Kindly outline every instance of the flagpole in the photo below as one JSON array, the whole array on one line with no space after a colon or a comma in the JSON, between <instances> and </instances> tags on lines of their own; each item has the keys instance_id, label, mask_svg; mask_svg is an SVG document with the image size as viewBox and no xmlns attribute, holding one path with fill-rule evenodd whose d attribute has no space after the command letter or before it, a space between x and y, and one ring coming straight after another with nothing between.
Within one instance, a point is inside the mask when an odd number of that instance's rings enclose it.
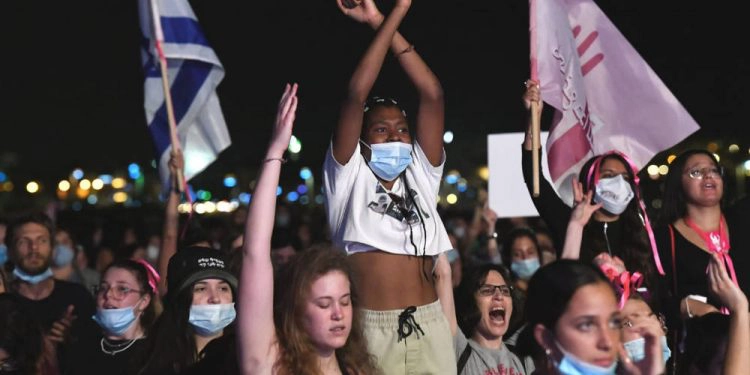
<instances>
[{"instance_id":1,"label":"flagpole","mask_svg":"<svg viewBox=\"0 0 750 375\"><path fill-rule=\"evenodd\" d=\"M169 85L167 60L163 50L163 42L164 38L160 20L160 15L156 0L150 0L154 31L156 49L158 54L161 73L161 78L165 101L169 127L171 144L171 155L174 157L181 148L177 134L177 128ZM185 193L185 183L183 170L177 170L178 187L177 188L181 193Z\"/></svg>"},{"instance_id":2,"label":"flagpole","mask_svg":"<svg viewBox=\"0 0 750 375\"><path fill-rule=\"evenodd\" d=\"M532 195L537 198L540 194L540 151L541 146L540 133L540 118L539 109L540 103L537 101L531 101L531 118L532 152L532 166L533 186ZM536 37L536 0L529 0L529 14L530 50L530 78L538 83L537 64Z\"/></svg>"}]
</instances>

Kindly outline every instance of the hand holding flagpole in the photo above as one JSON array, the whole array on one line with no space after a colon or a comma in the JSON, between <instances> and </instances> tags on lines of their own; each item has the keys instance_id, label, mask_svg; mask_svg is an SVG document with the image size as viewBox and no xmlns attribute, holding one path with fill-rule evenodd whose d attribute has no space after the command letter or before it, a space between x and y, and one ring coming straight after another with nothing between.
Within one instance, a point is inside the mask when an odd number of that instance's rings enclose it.
<instances>
[{"instance_id":1,"label":"hand holding flagpole","mask_svg":"<svg viewBox=\"0 0 750 375\"><path fill-rule=\"evenodd\" d=\"M163 88L170 133L171 147L171 157L176 158L181 155L181 148L177 134L177 128L169 85L168 69L167 60L163 50L163 44L164 38L160 19L160 15L157 3L157 0L150 0L151 6L155 39L155 46L158 54L161 73L162 87ZM184 188L185 182L183 169L176 170L177 184L177 190L182 193L186 190Z\"/></svg>"},{"instance_id":2,"label":"hand holding flagpole","mask_svg":"<svg viewBox=\"0 0 750 375\"><path fill-rule=\"evenodd\" d=\"M537 198L540 194L540 151L541 146L540 135L540 118L541 112L540 99L530 101L531 118L532 154L532 166L533 186L532 195ZM539 83L537 69L536 32L536 0L529 0L530 10L530 19L529 23L530 39L530 76L532 82L526 81L527 90L529 88L529 84L532 83L539 89Z\"/></svg>"},{"instance_id":3,"label":"hand holding flagpole","mask_svg":"<svg viewBox=\"0 0 750 375\"><path fill-rule=\"evenodd\" d=\"M532 151L533 187L532 193L534 197L539 197L540 175L540 151L541 146L540 133L540 119L543 106L540 96L540 87L538 82L533 79L530 79L524 82L526 89L523 96L524 105L530 112L530 116L526 135L525 146L529 150L529 140L531 141L530 150Z\"/></svg>"}]
</instances>

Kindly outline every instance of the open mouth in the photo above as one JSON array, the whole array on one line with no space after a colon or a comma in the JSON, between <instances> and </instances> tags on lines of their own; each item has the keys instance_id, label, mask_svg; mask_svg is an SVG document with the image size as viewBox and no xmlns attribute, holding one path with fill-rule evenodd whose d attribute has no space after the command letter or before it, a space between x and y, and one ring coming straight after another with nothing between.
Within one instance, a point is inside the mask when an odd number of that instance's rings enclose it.
<instances>
[{"instance_id":1,"label":"open mouth","mask_svg":"<svg viewBox=\"0 0 750 375\"><path fill-rule=\"evenodd\" d=\"M333 334L340 335L346 332L346 327L344 326L336 326L332 328L330 330Z\"/></svg>"},{"instance_id":2,"label":"open mouth","mask_svg":"<svg viewBox=\"0 0 750 375\"><path fill-rule=\"evenodd\" d=\"M489 313L489 315L490 319L494 322L500 323L504 323L505 321L505 316L506 312L504 308L502 307L493 307Z\"/></svg>"}]
</instances>

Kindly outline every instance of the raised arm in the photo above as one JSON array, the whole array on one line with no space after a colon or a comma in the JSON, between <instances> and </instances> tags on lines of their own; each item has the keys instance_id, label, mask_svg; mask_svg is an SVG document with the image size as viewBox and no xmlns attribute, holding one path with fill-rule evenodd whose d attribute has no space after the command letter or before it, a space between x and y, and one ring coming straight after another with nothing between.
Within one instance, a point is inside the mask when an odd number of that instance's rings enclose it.
<instances>
[{"instance_id":1,"label":"raised arm","mask_svg":"<svg viewBox=\"0 0 750 375\"><path fill-rule=\"evenodd\" d=\"M390 49L416 89L419 95L419 105L416 128L416 138L426 155L430 163L435 166L439 165L442 161L443 149L444 115L444 101L442 87L437 77L417 52L414 46L407 41L397 30L391 39ZM384 19L372 0L363 0L361 6L344 13L360 22L366 23L375 30L381 27Z\"/></svg>"},{"instance_id":2,"label":"raised arm","mask_svg":"<svg viewBox=\"0 0 750 375\"><path fill-rule=\"evenodd\" d=\"M336 130L333 137L333 155L337 162L347 164L356 149L362 128L364 105L379 74L389 47L396 31L411 4L411 0L398 0L391 12L382 23L377 32L375 37L356 68L350 80L347 95L342 105ZM364 0L360 3L348 0L336 0L340 8L347 15L363 12L372 13L372 9L376 9L373 0Z\"/></svg>"},{"instance_id":3,"label":"raised arm","mask_svg":"<svg viewBox=\"0 0 750 375\"><path fill-rule=\"evenodd\" d=\"M551 184L544 178L540 178L540 196L534 197L532 193L532 182L533 178L532 171L533 152L539 153L540 159L543 155L541 149L532 151L531 120L531 102L539 102L538 112L540 119L543 106L537 82L532 80L526 80L526 88L523 97L523 102L526 109L529 113L524 141L522 147L522 168L524 179L531 198L540 216L548 226L552 235L554 242L560 244L564 242L567 225L567 219L571 213L571 208L564 203L557 195ZM560 247L558 246L558 252L557 256L561 257Z\"/></svg>"},{"instance_id":4,"label":"raised arm","mask_svg":"<svg viewBox=\"0 0 750 375\"><path fill-rule=\"evenodd\" d=\"M284 153L290 141L297 103L297 85L287 85L279 104L273 132L253 195L245 228L243 248L243 260L238 299L238 348L240 368L243 374L271 374L279 354L273 315L273 271L270 252L276 202L276 192Z\"/></svg>"},{"instance_id":5,"label":"raised arm","mask_svg":"<svg viewBox=\"0 0 750 375\"><path fill-rule=\"evenodd\" d=\"M748 312L748 299L739 287L730 278L722 261L716 254L712 254L708 269L709 290L729 309L731 316L730 320L728 340L724 362L723 375L746 374L750 366L750 316Z\"/></svg>"},{"instance_id":6,"label":"raised arm","mask_svg":"<svg viewBox=\"0 0 750 375\"><path fill-rule=\"evenodd\" d=\"M567 229L566 235L561 258L566 259L579 259L580 255L583 233L583 229L590 219L594 212L601 208L601 203L592 204L593 191L588 191L584 197L581 183L576 180L573 181L574 199L574 208L571 214Z\"/></svg>"},{"instance_id":7,"label":"raised arm","mask_svg":"<svg viewBox=\"0 0 750 375\"><path fill-rule=\"evenodd\" d=\"M455 336L457 332L457 320L453 293L452 276L451 268L445 252L443 252L438 256L434 274L435 289L442 309L448 321L452 336Z\"/></svg>"},{"instance_id":8,"label":"raised arm","mask_svg":"<svg viewBox=\"0 0 750 375\"><path fill-rule=\"evenodd\" d=\"M169 260L177 252L179 219L178 206L180 202L180 193L178 189L179 184L178 173L184 171L184 159L181 151L177 150L176 152L172 153L168 164L170 172L171 186L165 209L165 213L163 226L161 247L157 263L158 272L162 276L158 283L158 288L160 295L164 296L167 292L166 278Z\"/></svg>"}]
</instances>

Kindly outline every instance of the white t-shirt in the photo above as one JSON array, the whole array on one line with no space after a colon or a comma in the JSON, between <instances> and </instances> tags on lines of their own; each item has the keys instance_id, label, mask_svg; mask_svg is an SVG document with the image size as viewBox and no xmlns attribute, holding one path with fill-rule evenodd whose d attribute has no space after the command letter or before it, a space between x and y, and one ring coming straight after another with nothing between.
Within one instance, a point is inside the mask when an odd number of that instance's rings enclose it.
<instances>
[{"instance_id":1,"label":"white t-shirt","mask_svg":"<svg viewBox=\"0 0 750 375\"><path fill-rule=\"evenodd\" d=\"M345 249L348 254L378 249L389 253L405 255L434 256L452 248L443 223L437 212L437 199L445 158L444 154L440 165L436 167L432 166L419 145L415 143L412 154L413 161L407 168L404 174L411 193L407 193L402 177L397 178L392 190L388 191L382 186L361 155L359 143L354 153L346 165L341 165L334 159L331 146L328 151L324 164L324 181L327 215L334 245ZM416 206L412 202L412 196L416 202Z\"/></svg>"}]
</instances>

